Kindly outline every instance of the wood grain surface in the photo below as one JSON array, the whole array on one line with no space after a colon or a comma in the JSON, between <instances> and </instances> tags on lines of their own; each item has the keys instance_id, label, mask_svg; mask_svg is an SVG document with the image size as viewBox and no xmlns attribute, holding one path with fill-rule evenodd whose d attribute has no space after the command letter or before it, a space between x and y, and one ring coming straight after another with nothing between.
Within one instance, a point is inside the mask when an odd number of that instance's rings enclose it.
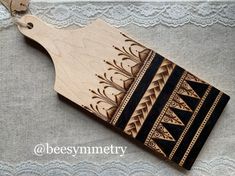
<instances>
[{"instance_id":1,"label":"wood grain surface","mask_svg":"<svg viewBox=\"0 0 235 176\"><path fill-rule=\"evenodd\" d=\"M56 75L54 89L60 94L69 99L77 104L86 108L106 121L109 121L109 115L118 104L126 93L135 76L140 69L141 55L144 60L148 55L150 50L131 39L117 29L112 27L101 20L94 21L86 27L74 30L67 30L57 29L45 23L36 17L34 16L27 15L21 18L22 23L33 23L33 28L29 29L24 27L19 27L19 30L26 36L41 44L49 53L54 63ZM95 105L100 105L98 110ZM143 51L142 55L139 54Z\"/></svg>"}]
</instances>

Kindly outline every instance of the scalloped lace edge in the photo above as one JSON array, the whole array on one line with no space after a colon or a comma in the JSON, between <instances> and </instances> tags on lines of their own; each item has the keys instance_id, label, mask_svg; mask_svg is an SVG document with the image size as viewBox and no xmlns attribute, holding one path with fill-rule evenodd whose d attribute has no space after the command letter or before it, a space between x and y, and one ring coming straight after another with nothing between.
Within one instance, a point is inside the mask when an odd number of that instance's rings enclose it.
<instances>
[{"instance_id":1,"label":"scalloped lace edge","mask_svg":"<svg viewBox=\"0 0 235 176\"><path fill-rule=\"evenodd\" d=\"M217 23L226 26L235 27L235 2L150 2L146 3L134 2L94 2L80 2L60 3L32 2L30 5L30 13L37 16L59 28L63 28L74 25L79 26L87 25L91 21L98 18L102 18L107 22L117 27L125 26L129 24L135 24L144 27L149 27L161 24L172 27L178 27L187 24L192 24L203 27L210 26ZM13 24L9 13L4 7L0 5L0 28L7 28Z\"/></svg>"},{"instance_id":2,"label":"scalloped lace edge","mask_svg":"<svg viewBox=\"0 0 235 176\"><path fill-rule=\"evenodd\" d=\"M140 161L132 163L125 164L124 162L117 161L113 162L109 162L102 164L96 164L92 162L80 162L76 164L69 164L68 162L56 160L57 161L51 161L47 163L41 164L35 161L28 161L13 165L6 162L0 162L0 175L15 176L24 175L44 175L42 176L51 175L63 175L70 176L78 174L89 175L109 175L113 173L117 175L142 175L146 174L159 176L164 174L167 175L179 175L181 171L176 171L173 167L169 167L165 162L160 162L155 164L147 162ZM194 176L201 176L205 175L216 176L221 174L225 176L228 175L235 175L235 160L227 157L219 158L215 158L210 161L197 161L194 167L189 171L182 171L181 175L189 175L193 173Z\"/></svg>"}]
</instances>

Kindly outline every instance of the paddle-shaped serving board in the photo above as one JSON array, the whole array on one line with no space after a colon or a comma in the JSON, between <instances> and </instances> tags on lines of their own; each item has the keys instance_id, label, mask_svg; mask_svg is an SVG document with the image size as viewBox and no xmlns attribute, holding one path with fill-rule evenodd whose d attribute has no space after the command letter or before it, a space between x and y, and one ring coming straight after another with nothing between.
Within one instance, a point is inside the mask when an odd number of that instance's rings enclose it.
<instances>
[{"instance_id":1,"label":"paddle-shaped serving board","mask_svg":"<svg viewBox=\"0 0 235 176\"><path fill-rule=\"evenodd\" d=\"M229 99L228 96L155 52L132 39L127 35L112 27L101 20L96 20L86 27L75 30L65 30L57 29L44 23L36 17L27 15L21 18L21 22L26 23L31 23L32 29L21 27L18 28L24 35L40 43L49 53L54 63L56 75L54 89L60 94L89 111L93 113L98 117L109 123L156 152L174 161L185 168L190 169L200 150L215 123Z\"/></svg>"}]
</instances>

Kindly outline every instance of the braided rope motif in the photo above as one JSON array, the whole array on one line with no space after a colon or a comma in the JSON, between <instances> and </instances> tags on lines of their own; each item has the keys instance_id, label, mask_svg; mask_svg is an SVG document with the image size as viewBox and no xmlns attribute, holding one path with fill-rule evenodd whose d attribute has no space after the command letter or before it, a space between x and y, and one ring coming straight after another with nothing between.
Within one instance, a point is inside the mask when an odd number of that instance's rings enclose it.
<instances>
[{"instance_id":1,"label":"braided rope motif","mask_svg":"<svg viewBox=\"0 0 235 176\"><path fill-rule=\"evenodd\" d=\"M147 90L140 101L131 117L124 130L124 132L135 137L136 137L146 118L157 98L171 74L175 65L175 64L166 59L164 59L152 81L149 86Z\"/></svg>"}]
</instances>

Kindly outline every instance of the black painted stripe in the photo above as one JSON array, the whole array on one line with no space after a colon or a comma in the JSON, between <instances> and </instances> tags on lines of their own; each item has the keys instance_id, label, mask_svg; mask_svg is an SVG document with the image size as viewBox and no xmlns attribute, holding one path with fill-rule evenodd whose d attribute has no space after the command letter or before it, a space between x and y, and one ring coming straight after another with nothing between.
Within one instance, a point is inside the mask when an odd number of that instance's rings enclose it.
<instances>
[{"instance_id":1,"label":"black painted stripe","mask_svg":"<svg viewBox=\"0 0 235 176\"><path fill-rule=\"evenodd\" d=\"M147 117L138 134L136 137L136 139L142 142L143 144L146 139L156 120L157 119L168 100L175 88L180 79L184 72L184 71L185 70L178 66L176 66L173 71L171 75L168 79L163 89L159 95L157 99Z\"/></svg>"},{"instance_id":2,"label":"black painted stripe","mask_svg":"<svg viewBox=\"0 0 235 176\"><path fill-rule=\"evenodd\" d=\"M164 58L160 55L156 53L149 67L146 71L139 84L133 94L131 98L124 109L117 122L115 125L117 127L121 129L124 129L134 111L139 102L143 96L156 73L162 62Z\"/></svg>"},{"instance_id":3,"label":"black painted stripe","mask_svg":"<svg viewBox=\"0 0 235 176\"><path fill-rule=\"evenodd\" d=\"M183 167L189 170L192 166L195 160L203 146L210 133L224 109L230 98L228 95L224 94L223 94L217 105L214 110L206 125L205 126L196 142L193 147L184 163Z\"/></svg>"},{"instance_id":4,"label":"black painted stripe","mask_svg":"<svg viewBox=\"0 0 235 176\"><path fill-rule=\"evenodd\" d=\"M195 118L193 122L183 139L175 154L172 159L174 161L177 163L179 163L187 149L193 138L199 127L206 116L207 114L214 102L220 91L213 87L212 88L205 100L203 104Z\"/></svg>"}]
</instances>

